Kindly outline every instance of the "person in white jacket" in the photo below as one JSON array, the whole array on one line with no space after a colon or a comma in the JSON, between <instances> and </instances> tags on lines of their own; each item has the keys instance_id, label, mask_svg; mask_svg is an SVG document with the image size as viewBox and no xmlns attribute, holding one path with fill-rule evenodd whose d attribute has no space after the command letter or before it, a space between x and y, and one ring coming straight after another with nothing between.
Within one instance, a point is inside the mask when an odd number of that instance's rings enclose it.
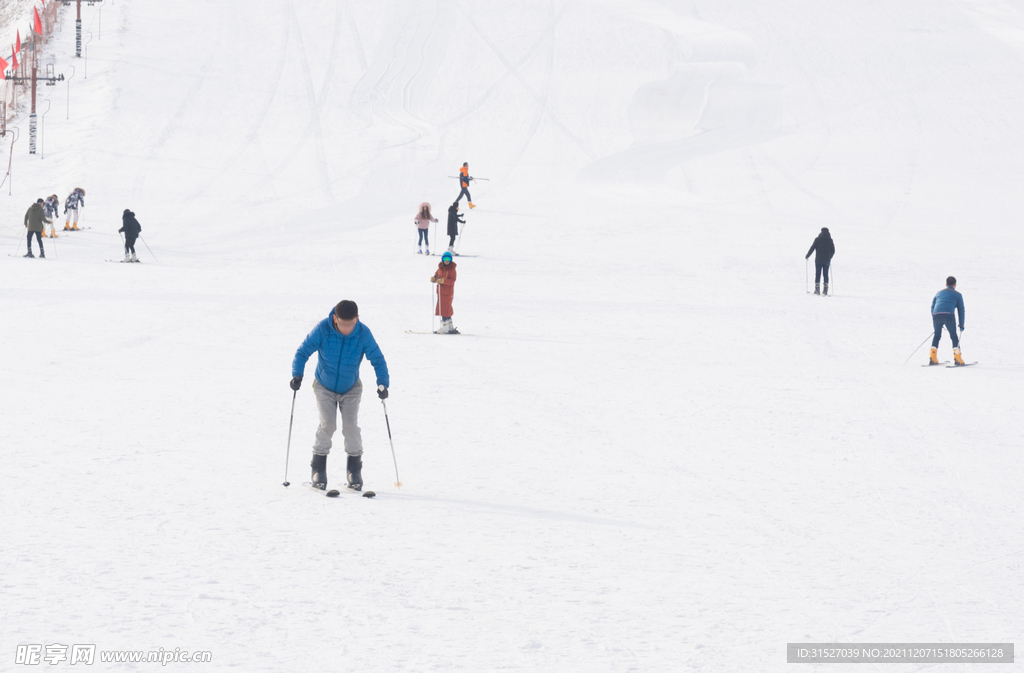
<instances>
[{"instance_id":1,"label":"person in white jacket","mask_svg":"<svg viewBox=\"0 0 1024 673\"><path fill-rule=\"evenodd\" d=\"M64 212L66 219L65 230L78 231L79 211L80 207L84 207L84 200L85 192L83 189L76 187L67 198L65 202Z\"/></svg>"}]
</instances>

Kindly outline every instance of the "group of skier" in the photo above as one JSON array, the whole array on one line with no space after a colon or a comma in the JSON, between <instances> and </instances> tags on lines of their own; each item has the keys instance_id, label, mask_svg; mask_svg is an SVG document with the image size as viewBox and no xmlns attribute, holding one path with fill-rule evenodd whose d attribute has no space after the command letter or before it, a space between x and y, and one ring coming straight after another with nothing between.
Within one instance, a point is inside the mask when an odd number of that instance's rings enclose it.
<instances>
[{"instance_id":1,"label":"group of skier","mask_svg":"<svg viewBox=\"0 0 1024 673\"><path fill-rule=\"evenodd\" d=\"M933 332L928 366L940 365L937 352L944 326L951 337L953 346L954 366L966 366L960 348L960 340L954 318L954 312L959 319L959 330L961 334L965 328L965 308L962 294L956 290L957 279L950 275L946 280L946 287L939 291L933 299L931 305ZM828 296L830 263L835 253L835 246L828 228L823 227L805 256L805 260L815 253L815 285L814 294Z\"/></svg>"},{"instance_id":2,"label":"group of skier","mask_svg":"<svg viewBox=\"0 0 1024 673\"><path fill-rule=\"evenodd\" d=\"M38 244L40 258L45 258L45 251L42 239L47 237L47 224L50 230L49 237L57 238L54 221L57 217L59 201L55 194L44 199L40 198L28 208L24 218L24 224L27 230L27 252L23 257L34 258L32 242L34 236ZM124 209L122 216L122 227L117 231L124 234L124 243L125 255L122 262L139 262L134 245L143 230L131 209ZM79 231L79 211L84 205L85 190L76 187L65 201L64 213L66 216L65 231Z\"/></svg>"},{"instance_id":3,"label":"group of skier","mask_svg":"<svg viewBox=\"0 0 1024 673\"><path fill-rule=\"evenodd\" d=\"M24 223L27 230L27 253L23 256L34 259L32 244L33 236L37 241L40 253L39 258L45 258L45 251L42 238L58 238L55 222L58 218L59 206L59 199L55 193L44 199L40 198L29 207L24 219ZM66 219L64 231L78 231L79 211L84 205L85 191L77 186L69 195L65 201L64 212ZM46 232L49 224L49 233Z\"/></svg>"},{"instance_id":4,"label":"group of skier","mask_svg":"<svg viewBox=\"0 0 1024 673\"><path fill-rule=\"evenodd\" d=\"M346 458L347 487L355 491L362 491L362 442L358 419L358 410L363 390L358 371L364 357L371 362L376 374L376 393L382 401L387 399L390 380L386 361L369 328L360 321L357 304L350 300L343 300L333 307L328 317L318 323L299 346L293 359L290 387L296 393L301 388L306 363L313 353L319 354L313 388L319 415L319 421L313 445L310 485L316 490L327 491L327 459L332 447L340 413ZM448 210L447 230L449 245L430 281L437 286L436 315L441 317L440 334L459 334L452 321L454 290L457 274L454 245L459 232L459 224L466 223L459 213L459 202L464 194L471 208L475 208L468 191L469 182L468 163L464 163L459 173L460 195ZM429 226L439 221L432 215L430 203L421 203L413 221L418 233L417 254L430 254Z\"/></svg>"}]
</instances>

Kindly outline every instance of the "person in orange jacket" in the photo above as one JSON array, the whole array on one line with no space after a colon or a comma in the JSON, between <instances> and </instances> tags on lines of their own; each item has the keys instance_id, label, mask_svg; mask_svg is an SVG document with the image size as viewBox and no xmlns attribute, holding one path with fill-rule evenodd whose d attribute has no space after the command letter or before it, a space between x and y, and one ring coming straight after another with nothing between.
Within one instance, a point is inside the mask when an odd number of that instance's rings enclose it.
<instances>
[{"instance_id":1,"label":"person in orange jacket","mask_svg":"<svg viewBox=\"0 0 1024 673\"><path fill-rule=\"evenodd\" d=\"M435 315L441 316L442 322L437 334L460 334L452 323L454 287L457 277L456 266L451 253L446 251L442 254L442 259L435 274L430 281L438 285L438 298Z\"/></svg>"},{"instance_id":2,"label":"person in orange jacket","mask_svg":"<svg viewBox=\"0 0 1024 673\"><path fill-rule=\"evenodd\" d=\"M460 174L459 179L461 187L461 191L456 201L457 204L461 199L463 195L465 195L469 204L470 209L477 207L473 203L468 189L469 183L473 178L469 176L468 162L465 162L459 172Z\"/></svg>"}]
</instances>

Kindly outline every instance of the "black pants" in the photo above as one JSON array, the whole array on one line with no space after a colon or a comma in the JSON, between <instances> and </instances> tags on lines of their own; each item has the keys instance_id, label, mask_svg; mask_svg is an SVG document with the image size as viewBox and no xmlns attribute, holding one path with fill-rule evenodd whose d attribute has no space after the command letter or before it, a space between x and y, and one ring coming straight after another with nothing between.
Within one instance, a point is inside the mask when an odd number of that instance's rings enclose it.
<instances>
[{"instance_id":1,"label":"black pants","mask_svg":"<svg viewBox=\"0 0 1024 673\"><path fill-rule=\"evenodd\" d=\"M32 238L33 234L35 235L39 246L40 252L44 252L42 240L42 233L37 231L36 232L30 231L27 234L27 243L28 251L31 252L32 250Z\"/></svg>"},{"instance_id":2,"label":"black pants","mask_svg":"<svg viewBox=\"0 0 1024 673\"><path fill-rule=\"evenodd\" d=\"M125 241L125 252L127 255L130 251L133 254L135 254L134 244L138 237L126 236Z\"/></svg>"},{"instance_id":3,"label":"black pants","mask_svg":"<svg viewBox=\"0 0 1024 673\"><path fill-rule=\"evenodd\" d=\"M950 335L954 348L959 347L959 337L957 332L953 314L951 313L932 313L934 333L932 344L932 348L937 348L941 339L942 327L945 326Z\"/></svg>"},{"instance_id":4,"label":"black pants","mask_svg":"<svg viewBox=\"0 0 1024 673\"><path fill-rule=\"evenodd\" d=\"M455 234L449 234L450 238L449 247L453 247L454 246L457 235Z\"/></svg>"},{"instance_id":5,"label":"black pants","mask_svg":"<svg viewBox=\"0 0 1024 673\"><path fill-rule=\"evenodd\" d=\"M418 244L421 245L426 244L429 248L429 238L428 234L430 229L418 229L419 235L419 239Z\"/></svg>"},{"instance_id":6,"label":"black pants","mask_svg":"<svg viewBox=\"0 0 1024 673\"><path fill-rule=\"evenodd\" d=\"M462 187L459 196L456 201L457 204L461 199L464 194L467 199L467 201L471 203L472 201L470 194L467 187Z\"/></svg>"},{"instance_id":7,"label":"black pants","mask_svg":"<svg viewBox=\"0 0 1024 673\"><path fill-rule=\"evenodd\" d=\"M830 264L830 260L820 260L816 258L815 265L816 268L815 283L819 283L823 272L824 274L824 282L826 285L829 283L828 272Z\"/></svg>"}]
</instances>

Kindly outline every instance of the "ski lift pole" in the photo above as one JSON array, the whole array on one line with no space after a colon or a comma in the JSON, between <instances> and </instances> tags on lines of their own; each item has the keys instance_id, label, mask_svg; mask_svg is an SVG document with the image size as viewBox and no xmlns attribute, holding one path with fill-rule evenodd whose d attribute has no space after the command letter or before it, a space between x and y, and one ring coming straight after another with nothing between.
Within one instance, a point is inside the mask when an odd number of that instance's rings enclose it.
<instances>
[{"instance_id":1,"label":"ski lift pole","mask_svg":"<svg viewBox=\"0 0 1024 673\"><path fill-rule=\"evenodd\" d=\"M89 40L85 44L85 66L84 79L87 79L88 75L88 45L92 39L92 34L90 30L89 35Z\"/></svg>"},{"instance_id":2,"label":"ski lift pole","mask_svg":"<svg viewBox=\"0 0 1024 673\"><path fill-rule=\"evenodd\" d=\"M16 133L14 138L12 138L7 176L9 187L9 196L12 195L12 188L13 180L12 171L13 151L14 145L20 136L20 127L11 127Z\"/></svg>"},{"instance_id":3,"label":"ski lift pole","mask_svg":"<svg viewBox=\"0 0 1024 673\"><path fill-rule=\"evenodd\" d=\"M70 101L70 81L75 75L75 66L68 66L71 71L71 75L66 79L67 83L67 94L66 98L67 100L67 104L66 119L69 119Z\"/></svg>"},{"instance_id":4,"label":"ski lift pole","mask_svg":"<svg viewBox=\"0 0 1024 673\"><path fill-rule=\"evenodd\" d=\"M41 149L41 159L45 159L45 116L50 110L52 103L48 97L46 101L48 105L47 109L48 110L41 115L41 137L40 141Z\"/></svg>"}]
</instances>

